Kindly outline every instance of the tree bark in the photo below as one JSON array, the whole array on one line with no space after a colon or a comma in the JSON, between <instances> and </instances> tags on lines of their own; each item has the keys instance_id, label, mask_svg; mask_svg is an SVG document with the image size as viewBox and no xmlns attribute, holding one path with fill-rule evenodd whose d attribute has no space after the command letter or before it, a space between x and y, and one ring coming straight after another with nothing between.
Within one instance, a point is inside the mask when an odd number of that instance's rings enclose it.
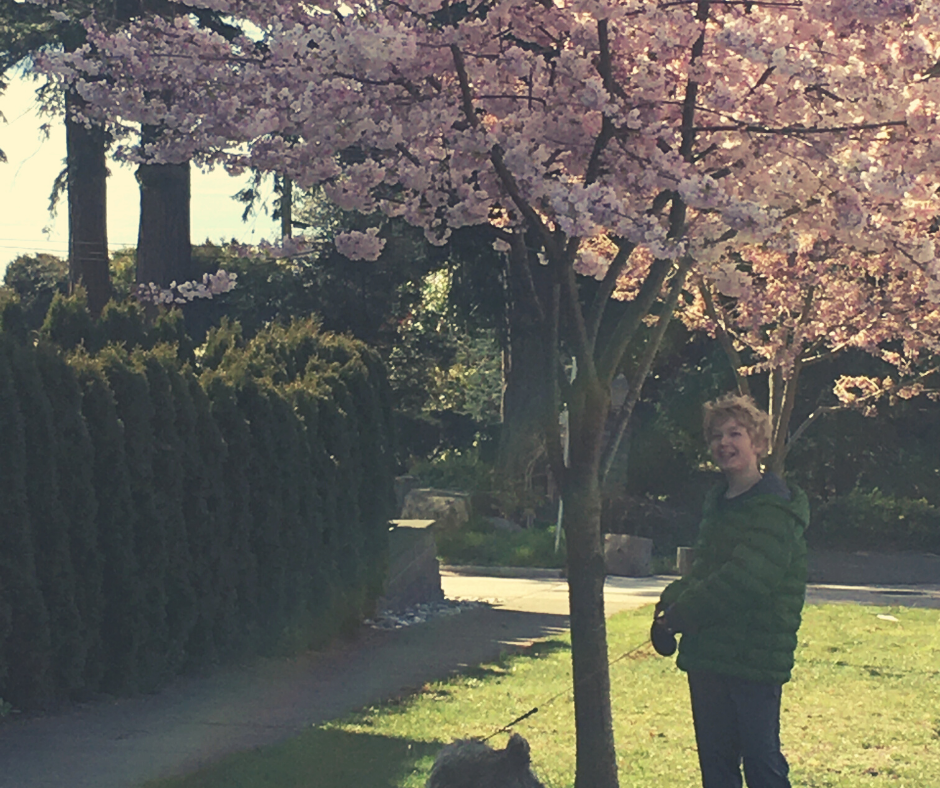
<instances>
[{"instance_id":1,"label":"tree bark","mask_svg":"<svg viewBox=\"0 0 940 788\"><path fill-rule=\"evenodd\" d=\"M140 284L154 283L166 288L172 281L183 282L193 278L190 230L190 163L184 162L179 164L140 164L136 174L140 189L140 218L137 249L136 281Z\"/></svg>"},{"instance_id":2,"label":"tree bark","mask_svg":"<svg viewBox=\"0 0 940 788\"><path fill-rule=\"evenodd\" d=\"M66 138L69 241L69 275L71 288L81 285L85 288L89 309L94 316L98 316L111 296L107 231L107 195L106 132L96 124L87 129L83 121L75 119L74 112L81 112L85 104L74 91L68 90L66 94Z\"/></svg>"},{"instance_id":3,"label":"tree bark","mask_svg":"<svg viewBox=\"0 0 940 788\"><path fill-rule=\"evenodd\" d=\"M570 461L564 487L565 521L568 561L568 576L576 734L576 771L575 788L617 788L618 780L610 698L610 686L603 590L606 573L601 530L601 494L599 482L600 451L604 428L610 404L609 392L597 381L580 372L569 406L571 425Z\"/></svg>"},{"instance_id":4,"label":"tree bark","mask_svg":"<svg viewBox=\"0 0 940 788\"><path fill-rule=\"evenodd\" d=\"M282 239L290 239L293 234L293 224L292 220L293 202L293 180L286 175L281 177L281 194L279 203L281 231Z\"/></svg>"},{"instance_id":5,"label":"tree bark","mask_svg":"<svg viewBox=\"0 0 940 788\"><path fill-rule=\"evenodd\" d=\"M547 270L540 266L535 267L511 254L507 278L505 340L503 358L503 394L501 407L502 423L498 456L498 476L506 481L511 489L520 494L524 489L526 469L542 450L546 424L555 411L554 388L557 371L553 368L552 337L546 330L545 314L539 311L550 308L551 286Z\"/></svg>"}]
</instances>

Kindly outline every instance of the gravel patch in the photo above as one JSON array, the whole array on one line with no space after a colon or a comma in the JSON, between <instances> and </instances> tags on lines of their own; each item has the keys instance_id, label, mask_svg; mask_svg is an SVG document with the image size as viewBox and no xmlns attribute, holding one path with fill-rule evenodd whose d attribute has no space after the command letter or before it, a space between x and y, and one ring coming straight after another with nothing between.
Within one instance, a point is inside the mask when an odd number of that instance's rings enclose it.
<instances>
[{"instance_id":1,"label":"gravel patch","mask_svg":"<svg viewBox=\"0 0 940 788\"><path fill-rule=\"evenodd\" d=\"M426 622L436 618L453 616L465 611L489 606L487 603L475 600L452 600L448 599L440 602L418 604L399 611L383 611L373 618L364 620L363 624L373 629L382 630L396 630Z\"/></svg>"}]
</instances>

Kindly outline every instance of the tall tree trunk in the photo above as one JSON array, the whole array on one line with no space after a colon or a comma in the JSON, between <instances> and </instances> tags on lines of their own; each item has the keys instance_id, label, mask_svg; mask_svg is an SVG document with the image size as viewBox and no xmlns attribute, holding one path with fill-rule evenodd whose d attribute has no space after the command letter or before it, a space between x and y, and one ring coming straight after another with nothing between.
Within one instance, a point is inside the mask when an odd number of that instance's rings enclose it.
<instances>
[{"instance_id":1,"label":"tall tree trunk","mask_svg":"<svg viewBox=\"0 0 940 788\"><path fill-rule=\"evenodd\" d=\"M279 203L279 208L282 239L291 239L293 232L293 223L292 219L293 203L293 180L286 175L281 177L281 191Z\"/></svg>"},{"instance_id":2,"label":"tall tree trunk","mask_svg":"<svg viewBox=\"0 0 940 788\"><path fill-rule=\"evenodd\" d=\"M85 103L74 91L68 90L66 94L66 133L69 239L69 272L71 288L80 285L85 288L90 311L97 317L111 296L106 218L107 198L106 132L99 126L86 127L83 121L74 119L74 112L81 112Z\"/></svg>"},{"instance_id":3,"label":"tall tree trunk","mask_svg":"<svg viewBox=\"0 0 940 788\"><path fill-rule=\"evenodd\" d=\"M193 278L190 230L190 162L177 164L140 164L136 174L140 189L140 218L137 249L136 281L140 284L154 283L166 287L173 281L182 282ZM144 142L154 131L145 129L143 136Z\"/></svg>"},{"instance_id":4,"label":"tall tree trunk","mask_svg":"<svg viewBox=\"0 0 940 788\"><path fill-rule=\"evenodd\" d=\"M610 395L596 378L589 379L581 370L569 406L571 425L570 461L564 489L565 512L564 517L568 559L568 575L576 733L576 788L616 788L618 781L610 699L610 686L603 589L606 573L601 530L601 495L599 477L601 441L610 403Z\"/></svg>"}]
</instances>

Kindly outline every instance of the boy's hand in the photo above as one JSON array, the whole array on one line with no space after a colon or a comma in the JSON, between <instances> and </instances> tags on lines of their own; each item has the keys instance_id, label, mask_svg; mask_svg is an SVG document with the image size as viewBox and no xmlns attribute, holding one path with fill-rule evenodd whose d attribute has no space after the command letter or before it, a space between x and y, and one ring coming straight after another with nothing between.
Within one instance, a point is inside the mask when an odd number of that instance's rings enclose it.
<instances>
[{"instance_id":1,"label":"boy's hand","mask_svg":"<svg viewBox=\"0 0 940 788\"><path fill-rule=\"evenodd\" d=\"M677 641L672 631L668 629L664 621L664 617L660 614L654 620L650 632L650 639L655 651L660 655L668 657L673 655L677 648Z\"/></svg>"},{"instance_id":2,"label":"boy's hand","mask_svg":"<svg viewBox=\"0 0 940 788\"><path fill-rule=\"evenodd\" d=\"M659 614L656 620L661 622L671 633L694 634L698 628L695 623L687 620L673 604Z\"/></svg>"}]
</instances>

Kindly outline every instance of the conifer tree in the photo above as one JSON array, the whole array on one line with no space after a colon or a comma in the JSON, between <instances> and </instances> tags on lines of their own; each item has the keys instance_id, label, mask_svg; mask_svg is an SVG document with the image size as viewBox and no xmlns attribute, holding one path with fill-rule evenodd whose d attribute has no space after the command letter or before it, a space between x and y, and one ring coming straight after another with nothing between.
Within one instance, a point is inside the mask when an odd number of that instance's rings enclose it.
<instances>
[{"instance_id":1,"label":"conifer tree","mask_svg":"<svg viewBox=\"0 0 940 788\"><path fill-rule=\"evenodd\" d=\"M224 569L234 563L226 553L237 549L231 539L234 514L225 486L225 465L227 458L227 448L218 426L212 416L208 397L191 371L187 370L172 379L179 406L177 428L181 435L189 435L184 456L184 472L186 479L184 508L193 562L193 588L197 604L197 616L187 649L190 659L197 663L214 663L234 643L237 626L237 578Z\"/></svg>"},{"instance_id":2,"label":"conifer tree","mask_svg":"<svg viewBox=\"0 0 940 788\"><path fill-rule=\"evenodd\" d=\"M224 500L219 506L220 512L229 511L229 517L224 519L219 536L223 544L216 583L222 599L222 615L216 622L216 642L223 645L227 654L239 654L255 648L258 644L261 621L258 598L259 580L258 560L253 551L252 490L256 481L251 473L251 434L249 424L240 408L236 389L223 372L204 372L199 383L205 392L213 422L217 425L225 450L222 460L222 472L225 485Z\"/></svg>"},{"instance_id":3,"label":"conifer tree","mask_svg":"<svg viewBox=\"0 0 940 788\"><path fill-rule=\"evenodd\" d=\"M14 348L7 337L0 335L0 472L0 512L4 525L0 530L0 656L0 697L22 709L50 700L53 691L51 643L48 612L39 587L25 478L26 456L26 439L10 359Z\"/></svg>"},{"instance_id":4,"label":"conifer tree","mask_svg":"<svg viewBox=\"0 0 940 788\"><path fill-rule=\"evenodd\" d=\"M239 386L239 405L250 427L250 455L249 474L251 481L250 509L252 521L251 539L252 551L257 561L259 610L262 625L268 636L268 645L280 636L286 623L284 615L288 590L288 555L282 532L284 517L284 502L281 496L282 487L279 475L280 468L277 433L286 428L276 417L272 400L276 396L269 383L246 378Z\"/></svg>"},{"instance_id":5,"label":"conifer tree","mask_svg":"<svg viewBox=\"0 0 940 788\"><path fill-rule=\"evenodd\" d=\"M60 500L56 457L58 450L58 439L53 421L53 411L39 372L34 347L14 344L10 357L12 370L23 420L26 451L24 458L24 476L34 543L36 573L49 617L52 657L53 681L56 693L67 695L81 687L86 653L76 596L76 579L71 560L68 518Z\"/></svg>"},{"instance_id":6,"label":"conifer tree","mask_svg":"<svg viewBox=\"0 0 940 788\"><path fill-rule=\"evenodd\" d=\"M124 427L124 451L134 514L134 546L137 562L137 577L140 590L141 636L138 653L138 678L140 690L154 689L167 675L167 660L170 649L170 637L167 620L167 579L169 560L165 519L157 509L153 463L154 445L153 425L155 413L151 399L147 376L132 365L126 355L118 349L111 347L100 353L100 359L109 385L114 394L117 414Z\"/></svg>"},{"instance_id":7,"label":"conifer tree","mask_svg":"<svg viewBox=\"0 0 940 788\"><path fill-rule=\"evenodd\" d=\"M98 502L98 544L102 565L103 610L101 624L103 659L101 690L116 694L136 692L140 687L139 676L140 649L147 636L147 621L145 615L142 578L135 543L137 512L133 504L131 482L125 450L125 428L119 416L115 399L100 362L78 353L69 360L76 375L82 394L82 412L93 446L92 479Z\"/></svg>"},{"instance_id":8,"label":"conifer tree","mask_svg":"<svg viewBox=\"0 0 940 788\"><path fill-rule=\"evenodd\" d=\"M75 600L80 622L80 654L84 656L84 675L79 690L96 691L100 683L104 666L100 627L104 602L102 591L103 561L99 547L97 527L98 504L94 479L94 447L82 414L82 396L74 372L55 350L47 346L39 346L37 360L44 390L49 393L55 437L55 463L61 505L67 517L69 551L75 579Z\"/></svg>"},{"instance_id":9,"label":"conifer tree","mask_svg":"<svg viewBox=\"0 0 940 788\"><path fill-rule=\"evenodd\" d=\"M167 633L166 670L174 675L186 661L185 648L197 615L192 583L192 565L186 519L183 510L184 488L188 481L184 473L185 443L176 427L178 405L170 379L179 372L175 369L175 348L162 344L152 351L136 352L132 357L132 363L145 375L152 405L151 430L153 443L151 452L152 490L156 514L164 533L167 560L164 581L166 596L166 621Z\"/></svg>"}]
</instances>

